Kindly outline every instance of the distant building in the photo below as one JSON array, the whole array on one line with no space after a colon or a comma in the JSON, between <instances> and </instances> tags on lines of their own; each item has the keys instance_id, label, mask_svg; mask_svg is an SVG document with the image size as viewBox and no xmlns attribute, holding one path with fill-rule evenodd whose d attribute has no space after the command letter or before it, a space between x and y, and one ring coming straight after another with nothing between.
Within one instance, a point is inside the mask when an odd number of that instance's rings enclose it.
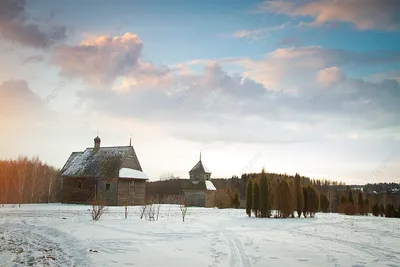
<instances>
[{"instance_id":1,"label":"distant building","mask_svg":"<svg viewBox=\"0 0 400 267\"><path fill-rule=\"evenodd\" d=\"M203 163L201 159L201 153L200 155L200 159L198 163L189 171L190 178L188 183L186 183L184 191L188 206L210 207L214 207L216 188L210 179L211 179L211 172Z\"/></svg>"},{"instance_id":2,"label":"distant building","mask_svg":"<svg viewBox=\"0 0 400 267\"><path fill-rule=\"evenodd\" d=\"M141 167L134 149L130 142L129 146L105 147L100 147L101 139L97 136L94 140L94 147L87 148L82 152L73 152L61 170L62 182L62 203L87 204L96 199L103 201L107 205L140 205L145 203L145 186L148 179Z\"/></svg>"}]
</instances>

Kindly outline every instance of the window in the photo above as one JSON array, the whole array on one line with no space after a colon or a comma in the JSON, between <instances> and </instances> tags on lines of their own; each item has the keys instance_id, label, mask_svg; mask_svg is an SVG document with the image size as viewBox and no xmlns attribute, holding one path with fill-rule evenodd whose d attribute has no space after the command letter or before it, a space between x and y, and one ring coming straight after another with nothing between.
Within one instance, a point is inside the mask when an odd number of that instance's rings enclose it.
<instances>
[{"instance_id":1,"label":"window","mask_svg":"<svg viewBox=\"0 0 400 267\"><path fill-rule=\"evenodd\" d=\"M110 189L110 185L111 184L107 183L106 182L105 191L109 191Z\"/></svg>"},{"instance_id":2,"label":"window","mask_svg":"<svg viewBox=\"0 0 400 267\"><path fill-rule=\"evenodd\" d=\"M77 183L77 188L80 189L82 188L82 183L83 182L79 181Z\"/></svg>"}]
</instances>

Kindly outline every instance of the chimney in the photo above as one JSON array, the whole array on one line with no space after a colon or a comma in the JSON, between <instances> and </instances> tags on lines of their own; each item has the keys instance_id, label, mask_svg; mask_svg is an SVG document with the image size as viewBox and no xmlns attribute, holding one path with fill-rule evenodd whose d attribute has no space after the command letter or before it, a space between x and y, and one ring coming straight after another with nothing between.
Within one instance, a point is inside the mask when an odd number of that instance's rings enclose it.
<instances>
[{"instance_id":1,"label":"chimney","mask_svg":"<svg viewBox=\"0 0 400 267\"><path fill-rule=\"evenodd\" d=\"M101 140L97 135L95 139L94 137L94 149L99 149L100 147Z\"/></svg>"}]
</instances>

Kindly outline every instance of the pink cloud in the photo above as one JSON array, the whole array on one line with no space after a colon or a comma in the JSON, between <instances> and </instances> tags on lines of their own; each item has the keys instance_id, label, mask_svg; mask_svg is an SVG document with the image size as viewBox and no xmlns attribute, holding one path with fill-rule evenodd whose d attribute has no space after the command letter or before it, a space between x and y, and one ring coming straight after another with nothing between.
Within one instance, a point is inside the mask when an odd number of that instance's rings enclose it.
<instances>
[{"instance_id":1,"label":"pink cloud","mask_svg":"<svg viewBox=\"0 0 400 267\"><path fill-rule=\"evenodd\" d=\"M281 14L285 14L294 17L311 17L315 19L310 23L302 23L302 25L306 25L315 26L334 21L346 22L354 24L360 30L374 29L389 30L398 30L400 27L400 20L398 19L398 15L400 8L400 1L396 0L338 0L334 1L328 0L321 0L298 4L287 1L277 0L263 2L261 9L265 11Z\"/></svg>"},{"instance_id":2,"label":"pink cloud","mask_svg":"<svg viewBox=\"0 0 400 267\"><path fill-rule=\"evenodd\" d=\"M340 68L336 67L330 67L319 71L318 73L317 80L320 83L327 85L331 85L336 84L342 82L346 79L346 75L345 74Z\"/></svg>"},{"instance_id":3,"label":"pink cloud","mask_svg":"<svg viewBox=\"0 0 400 267\"><path fill-rule=\"evenodd\" d=\"M76 46L63 45L56 48L55 54L52 59L52 62L61 68L61 74L72 77L79 77L89 83L97 85L109 85L113 83L117 77L128 75L135 69L139 62L143 45L138 35L130 33L123 34L125 35L113 37L104 36L96 37L90 37Z\"/></svg>"}]
</instances>

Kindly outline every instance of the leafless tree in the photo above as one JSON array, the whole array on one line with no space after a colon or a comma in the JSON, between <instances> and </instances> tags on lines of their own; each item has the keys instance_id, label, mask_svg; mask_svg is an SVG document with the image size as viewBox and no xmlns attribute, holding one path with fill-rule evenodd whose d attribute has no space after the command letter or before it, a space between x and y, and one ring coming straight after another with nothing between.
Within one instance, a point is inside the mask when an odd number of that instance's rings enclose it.
<instances>
[{"instance_id":1,"label":"leafless tree","mask_svg":"<svg viewBox=\"0 0 400 267\"><path fill-rule=\"evenodd\" d=\"M145 204L143 205L141 205L140 208L140 218L141 220L144 216L147 208L147 205Z\"/></svg>"},{"instance_id":2,"label":"leafless tree","mask_svg":"<svg viewBox=\"0 0 400 267\"><path fill-rule=\"evenodd\" d=\"M29 165L28 158L19 156L18 160L19 164L17 171L17 175L16 179L12 179L13 182L18 195L18 200L19 208L24 200L24 197L25 189L28 173L28 169Z\"/></svg>"},{"instance_id":3,"label":"leafless tree","mask_svg":"<svg viewBox=\"0 0 400 267\"><path fill-rule=\"evenodd\" d=\"M106 210L106 205L105 207L104 202L102 196L100 195L99 197L98 195L94 201L92 201L92 219L96 221L100 219Z\"/></svg>"},{"instance_id":4,"label":"leafless tree","mask_svg":"<svg viewBox=\"0 0 400 267\"><path fill-rule=\"evenodd\" d=\"M162 181L177 179L180 179L180 177L176 176L172 173L170 172L165 172L167 173L162 173L160 176L159 180Z\"/></svg>"},{"instance_id":5,"label":"leafless tree","mask_svg":"<svg viewBox=\"0 0 400 267\"><path fill-rule=\"evenodd\" d=\"M2 208L7 201L7 196L9 189L11 176L12 174L12 165L10 164L1 164L0 167L0 203L2 204Z\"/></svg>"},{"instance_id":6,"label":"leafless tree","mask_svg":"<svg viewBox=\"0 0 400 267\"><path fill-rule=\"evenodd\" d=\"M183 195L181 198L180 204L180 208L182 216L183 222L185 222L185 217L187 213L187 200L185 196Z\"/></svg>"},{"instance_id":7,"label":"leafless tree","mask_svg":"<svg viewBox=\"0 0 400 267\"><path fill-rule=\"evenodd\" d=\"M38 198L41 194L42 188L38 188L38 176L41 163L38 157L36 157L38 156L34 157L30 160L31 166L29 166L31 170L30 169L29 175L30 173L29 186L30 191L29 195L28 200L29 203L33 203L38 202ZM42 180L41 178L40 181Z\"/></svg>"},{"instance_id":8,"label":"leafless tree","mask_svg":"<svg viewBox=\"0 0 400 267\"><path fill-rule=\"evenodd\" d=\"M46 168L45 170L46 174L45 177L47 177L47 202L49 203L53 201L54 201L54 193L56 190L56 186L57 182L58 172L57 171L52 169Z\"/></svg>"}]
</instances>

